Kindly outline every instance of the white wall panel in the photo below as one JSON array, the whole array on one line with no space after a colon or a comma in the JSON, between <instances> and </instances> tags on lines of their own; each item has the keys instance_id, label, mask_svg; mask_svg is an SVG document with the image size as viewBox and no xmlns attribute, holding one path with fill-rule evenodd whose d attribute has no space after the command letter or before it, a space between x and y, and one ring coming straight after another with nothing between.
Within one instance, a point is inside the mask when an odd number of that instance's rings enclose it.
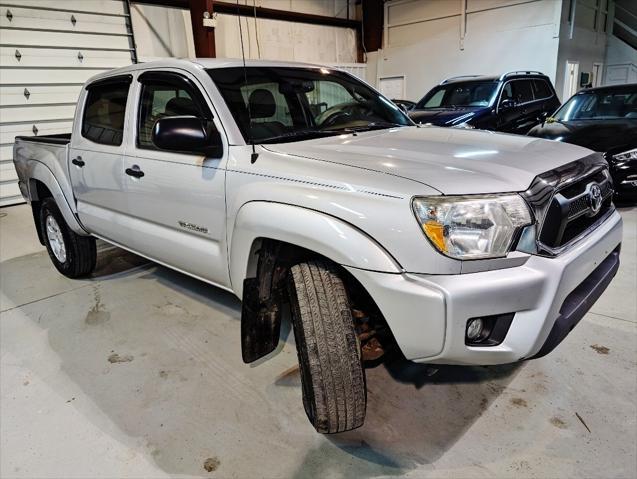
<instances>
[{"instance_id":1,"label":"white wall panel","mask_svg":"<svg viewBox=\"0 0 637 479\"><path fill-rule=\"evenodd\" d=\"M118 67L130 64L134 56L129 16L124 0L0 0L0 206L22 201L12 163L12 147L15 136L45 135L70 132L78 95L84 82L96 74Z\"/></svg>"},{"instance_id":2,"label":"white wall panel","mask_svg":"<svg viewBox=\"0 0 637 479\"><path fill-rule=\"evenodd\" d=\"M0 47L0 64L6 67L50 67L61 68L76 67L111 68L129 65L131 61L130 51L109 51L75 48L64 49L21 47ZM16 57L16 50L20 56Z\"/></svg>"},{"instance_id":3,"label":"white wall panel","mask_svg":"<svg viewBox=\"0 0 637 479\"><path fill-rule=\"evenodd\" d=\"M46 69L34 68L30 69L18 68L5 68L0 71L0 84L5 85L18 85L25 84L29 85L38 84L75 84L82 83L91 77L97 74L105 71L105 69L72 68L66 69Z\"/></svg>"},{"instance_id":4,"label":"white wall panel","mask_svg":"<svg viewBox=\"0 0 637 479\"><path fill-rule=\"evenodd\" d=\"M22 105L39 105L68 103L75 103L79 96L81 89L81 85L69 86L64 85L60 86L50 85L32 86L27 87L19 86L5 86L0 89L0 105L4 107ZM25 90L29 94L25 95Z\"/></svg>"},{"instance_id":5,"label":"white wall panel","mask_svg":"<svg viewBox=\"0 0 637 479\"><path fill-rule=\"evenodd\" d=\"M0 124L17 123L27 123L32 124L36 122L47 121L63 118L73 118L76 104L71 102L70 104L61 104L41 106L36 105L32 105L16 107L7 107L0 109Z\"/></svg>"},{"instance_id":6,"label":"white wall panel","mask_svg":"<svg viewBox=\"0 0 637 479\"><path fill-rule=\"evenodd\" d=\"M2 33L2 44L7 44L27 46L43 46L54 45L58 47L109 49L120 49L127 50L130 46L128 35L106 35L88 34L73 32L56 32L40 31L35 28L32 30L22 30L3 28Z\"/></svg>"},{"instance_id":7,"label":"white wall panel","mask_svg":"<svg viewBox=\"0 0 637 479\"><path fill-rule=\"evenodd\" d=\"M354 29L297 23L265 19L256 19L256 25L254 18L242 17L242 26L246 58L323 63L354 63L357 57L355 33ZM217 56L221 57L236 58L241 57L241 48L238 17L233 15L221 15L217 16L216 40Z\"/></svg>"},{"instance_id":8,"label":"white wall panel","mask_svg":"<svg viewBox=\"0 0 637 479\"><path fill-rule=\"evenodd\" d=\"M463 41L460 34L463 30L461 10L463 2L458 0L438 1L398 0L386 3L385 47L375 55L368 56L368 71L375 72L375 76L369 79L377 85L379 78L405 76L405 99L418 100L430 89L445 78L458 75L479 74L500 74L507 71L532 69L542 71L555 81L555 68L559 43L559 29L561 2L556 0L467 0L466 33Z\"/></svg>"},{"instance_id":9,"label":"white wall panel","mask_svg":"<svg viewBox=\"0 0 637 479\"><path fill-rule=\"evenodd\" d=\"M3 0L0 4L1 8L11 8L11 6L19 5L21 7L29 6L35 8L52 11L57 11L62 10L73 13L83 12L90 13L97 13L101 15L113 15L126 16L126 9L124 3L118 0Z\"/></svg>"},{"instance_id":10,"label":"white wall panel","mask_svg":"<svg viewBox=\"0 0 637 479\"><path fill-rule=\"evenodd\" d=\"M66 31L93 33L102 33L119 34L126 33L126 16L106 16L97 14L77 13L39 9L19 8L6 6L0 17L0 27L5 27L31 29L35 27L39 29L47 29L68 32ZM8 18L6 14L7 9L12 13L12 19Z\"/></svg>"}]
</instances>

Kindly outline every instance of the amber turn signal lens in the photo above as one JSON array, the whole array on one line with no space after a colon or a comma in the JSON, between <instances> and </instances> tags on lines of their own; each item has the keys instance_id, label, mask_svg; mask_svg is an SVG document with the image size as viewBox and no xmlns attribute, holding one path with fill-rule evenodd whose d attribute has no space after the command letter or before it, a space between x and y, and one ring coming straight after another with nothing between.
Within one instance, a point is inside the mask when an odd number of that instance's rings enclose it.
<instances>
[{"instance_id":1,"label":"amber turn signal lens","mask_svg":"<svg viewBox=\"0 0 637 479\"><path fill-rule=\"evenodd\" d=\"M427 236L434 244L439 250L443 252L447 252L447 247L444 238L444 226L436 221L429 220L425 222L422 227L424 231Z\"/></svg>"}]
</instances>

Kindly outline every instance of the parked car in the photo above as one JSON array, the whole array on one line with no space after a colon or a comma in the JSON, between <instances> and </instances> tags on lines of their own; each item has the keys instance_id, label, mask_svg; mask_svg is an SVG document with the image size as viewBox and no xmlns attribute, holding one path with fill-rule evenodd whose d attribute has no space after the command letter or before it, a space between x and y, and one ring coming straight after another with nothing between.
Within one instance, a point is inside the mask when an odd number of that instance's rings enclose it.
<instances>
[{"instance_id":1,"label":"parked car","mask_svg":"<svg viewBox=\"0 0 637 479\"><path fill-rule=\"evenodd\" d=\"M396 346L408 361L476 365L509 363L545 355L558 345L603 292L618 269L622 222L611 201L612 187L604 157L581 147L520 136L502 136L474 130L419 127L386 98L348 73L307 65L258 61L213 60L169 60L134 65L95 76L82 88L71 133L60 137L17 137L13 154L22 194L31 205L38 235L58 271L72 279L91 274L96 264L96 238L100 238L228 291L242 299L241 338L243 360L250 363L276 350L283 312L289 307L295 336L306 414L317 431L331 434L363 425L366 409L364 362Z\"/></svg>"},{"instance_id":2,"label":"parked car","mask_svg":"<svg viewBox=\"0 0 637 479\"><path fill-rule=\"evenodd\" d=\"M604 154L610 166L610 172L614 182L616 199L623 201L637 201L637 84L602 87L584 90L577 93L572 97L553 115L529 132L530 136L551 139L586 147Z\"/></svg>"},{"instance_id":3,"label":"parked car","mask_svg":"<svg viewBox=\"0 0 637 479\"><path fill-rule=\"evenodd\" d=\"M409 111L413 109L417 103L409 100L393 99L392 98L392 102L399 106L399 107L405 111Z\"/></svg>"},{"instance_id":4,"label":"parked car","mask_svg":"<svg viewBox=\"0 0 637 479\"><path fill-rule=\"evenodd\" d=\"M560 104L550 79L540 72L524 71L516 71L497 76L463 76L447 79L427 93L409 112L410 117L417 123L451 127L468 127L520 134L525 134L545 117L556 110Z\"/></svg>"}]
</instances>

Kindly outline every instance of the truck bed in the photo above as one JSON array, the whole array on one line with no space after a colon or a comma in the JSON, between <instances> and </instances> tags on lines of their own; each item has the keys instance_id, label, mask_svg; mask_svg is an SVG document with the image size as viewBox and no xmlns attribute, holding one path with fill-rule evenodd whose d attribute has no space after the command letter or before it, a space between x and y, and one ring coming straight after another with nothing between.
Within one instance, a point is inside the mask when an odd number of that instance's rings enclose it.
<instances>
[{"instance_id":1,"label":"truck bed","mask_svg":"<svg viewBox=\"0 0 637 479\"><path fill-rule=\"evenodd\" d=\"M68 154L71 138L71 133L45 136L19 136L15 138L13 159L18 178L19 188L24 198L28 201L33 200L33 193L30 189L30 179L40 180L45 184L57 183L66 201L72 206L73 195L68 164ZM54 178L49 178L50 174Z\"/></svg>"}]
</instances>

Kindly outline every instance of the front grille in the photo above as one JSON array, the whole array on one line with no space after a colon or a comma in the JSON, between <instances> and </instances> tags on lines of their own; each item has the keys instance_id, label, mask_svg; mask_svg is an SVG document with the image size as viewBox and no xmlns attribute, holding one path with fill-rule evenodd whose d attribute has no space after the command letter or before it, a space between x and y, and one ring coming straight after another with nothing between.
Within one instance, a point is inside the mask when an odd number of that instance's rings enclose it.
<instances>
[{"instance_id":1,"label":"front grille","mask_svg":"<svg viewBox=\"0 0 637 479\"><path fill-rule=\"evenodd\" d=\"M599 154L595 154L538 176L527 191L523 195L533 210L538 223L537 250L539 254L553 256L583 235L609 214L614 208L612 201L613 188L607 164Z\"/></svg>"},{"instance_id":2,"label":"front grille","mask_svg":"<svg viewBox=\"0 0 637 479\"><path fill-rule=\"evenodd\" d=\"M574 240L608 212L612 207L612 182L604 169L596 173L577 180L567 187L558 190L552 197L544 219L539 238L541 244L552 249L559 248ZM597 212L593 206L592 190L598 188L600 197Z\"/></svg>"}]
</instances>

